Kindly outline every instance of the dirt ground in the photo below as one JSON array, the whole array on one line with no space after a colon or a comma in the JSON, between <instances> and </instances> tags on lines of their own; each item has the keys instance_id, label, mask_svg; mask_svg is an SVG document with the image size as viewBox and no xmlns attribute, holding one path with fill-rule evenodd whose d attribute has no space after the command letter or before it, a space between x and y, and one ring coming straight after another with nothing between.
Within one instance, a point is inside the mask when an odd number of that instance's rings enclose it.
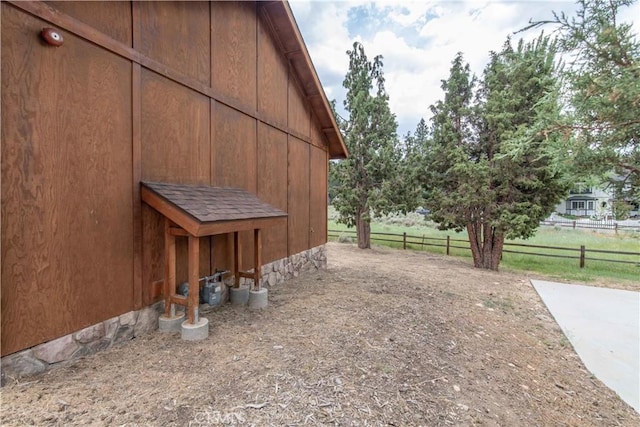
<instances>
[{"instance_id":1,"label":"dirt ground","mask_svg":"<svg viewBox=\"0 0 640 427\"><path fill-rule=\"evenodd\" d=\"M211 324L209 339L199 342L183 342L178 335L150 334L83 359L71 365L3 387L1 425L126 425L130 426L207 425L286 426L305 425L372 426L640 426L640 416L587 371L529 283L528 276L476 270L465 261L425 253L379 248L362 251L349 244L328 244L329 269L306 274L270 290L270 307L258 313L228 305L206 314Z\"/></svg>"}]
</instances>

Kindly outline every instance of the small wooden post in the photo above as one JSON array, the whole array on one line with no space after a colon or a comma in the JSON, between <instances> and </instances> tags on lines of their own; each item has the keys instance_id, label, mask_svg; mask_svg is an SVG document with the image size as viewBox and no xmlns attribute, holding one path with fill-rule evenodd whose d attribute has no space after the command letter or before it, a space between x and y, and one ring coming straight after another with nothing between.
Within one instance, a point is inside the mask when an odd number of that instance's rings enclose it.
<instances>
[{"instance_id":1,"label":"small wooden post","mask_svg":"<svg viewBox=\"0 0 640 427\"><path fill-rule=\"evenodd\" d=\"M188 237L188 270L189 284L188 307L188 317L189 323L194 324L199 321L199 247L200 249L199 237L191 236Z\"/></svg>"},{"instance_id":2,"label":"small wooden post","mask_svg":"<svg viewBox=\"0 0 640 427\"><path fill-rule=\"evenodd\" d=\"M261 236L261 229L255 229L254 232L254 286L254 290L260 290L260 284L262 261L262 256L261 251L262 247Z\"/></svg>"},{"instance_id":3,"label":"small wooden post","mask_svg":"<svg viewBox=\"0 0 640 427\"><path fill-rule=\"evenodd\" d=\"M405 231L403 234L403 249L406 250L407 246L407 234Z\"/></svg>"},{"instance_id":4,"label":"small wooden post","mask_svg":"<svg viewBox=\"0 0 640 427\"><path fill-rule=\"evenodd\" d=\"M585 256L586 250L585 245L581 245L580 248L580 267L581 269L584 268L585 264Z\"/></svg>"},{"instance_id":5,"label":"small wooden post","mask_svg":"<svg viewBox=\"0 0 640 427\"><path fill-rule=\"evenodd\" d=\"M234 275L234 287L239 289L240 283L240 274L241 252L239 234L236 230L233 234L234 246L233 255L234 259L233 263L234 263L233 271Z\"/></svg>"},{"instance_id":6,"label":"small wooden post","mask_svg":"<svg viewBox=\"0 0 640 427\"><path fill-rule=\"evenodd\" d=\"M576 222L574 219L572 222L572 228L575 229L576 227Z\"/></svg>"},{"instance_id":7,"label":"small wooden post","mask_svg":"<svg viewBox=\"0 0 640 427\"><path fill-rule=\"evenodd\" d=\"M165 217L165 253L164 278L163 289L165 305L165 316L170 317L175 315L175 306L171 302L171 296L175 293L176 279L176 253L175 236L170 233L171 224L170 220Z\"/></svg>"},{"instance_id":8,"label":"small wooden post","mask_svg":"<svg viewBox=\"0 0 640 427\"><path fill-rule=\"evenodd\" d=\"M450 255L450 237L451 236L447 235L446 244L446 255Z\"/></svg>"}]
</instances>

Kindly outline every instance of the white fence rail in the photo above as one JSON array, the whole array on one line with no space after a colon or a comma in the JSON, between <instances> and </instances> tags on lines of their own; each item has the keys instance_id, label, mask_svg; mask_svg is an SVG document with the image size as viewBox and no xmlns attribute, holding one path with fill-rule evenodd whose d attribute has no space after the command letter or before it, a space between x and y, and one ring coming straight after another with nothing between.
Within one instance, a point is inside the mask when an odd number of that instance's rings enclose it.
<instances>
[{"instance_id":1,"label":"white fence rail","mask_svg":"<svg viewBox=\"0 0 640 427\"><path fill-rule=\"evenodd\" d=\"M541 222L541 225L566 227L575 229L577 228L598 229L619 230L640 231L640 220L629 220L619 221L611 219L601 219L599 220L583 218L573 220L555 216L553 216Z\"/></svg>"}]
</instances>

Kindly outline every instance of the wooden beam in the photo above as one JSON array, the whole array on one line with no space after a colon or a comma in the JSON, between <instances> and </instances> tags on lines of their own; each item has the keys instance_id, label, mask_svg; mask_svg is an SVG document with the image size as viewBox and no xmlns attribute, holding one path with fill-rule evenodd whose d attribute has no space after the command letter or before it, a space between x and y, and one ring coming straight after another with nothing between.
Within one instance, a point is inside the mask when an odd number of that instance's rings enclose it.
<instances>
[{"instance_id":1,"label":"wooden beam","mask_svg":"<svg viewBox=\"0 0 640 427\"><path fill-rule=\"evenodd\" d=\"M175 293L176 277L176 254L175 237L170 234L169 230L171 226L171 221L166 217L164 222L165 238L165 255L164 278L164 287L165 315L168 317L176 313L171 308L172 303L171 300L171 296Z\"/></svg>"},{"instance_id":2,"label":"wooden beam","mask_svg":"<svg viewBox=\"0 0 640 427\"><path fill-rule=\"evenodd\" d=\"M197 231L199 227L199 223L192 217L145 186L141 186L141 196L143 201L169 219L187 231L192 235L198 235Z\"/></svg>"},{"instance_id":3,"label":"wooden beam","mask_svg":"<svg viewBox=\"0 0 640 427\"><path fill-rule=\"evenodd\" d=\"M220 234L224 234L239 231L246 231L275 226L280 224L286 220L286 216L282 216L278 217L273 217L248 219L229 221L222 221L202 223L197 229L194 235L199 236L206 236Z\"/></svg>"},{"instance_id":4,"label":"wooden beam","mask_svg":"<svg viewBox=\"0 0 640 427\"><path fill-rule=\"evenodd\" d=\"M188 245L188 270L189 284L188 307L188 317L189 323L193 324L199 322L199 255L200 241L199 237L189 236Z\"/></svg>"},{"instance_id":5,"label":"wooden beam","mask_svg":"<svg viewBox=\"0 0 640 427\"><path fill-rule=\"evenodd\" d=\"M170 299L173 304L178 304L187 307L188 305L188 301L187 297L177 294L173 294L175 295L171 295Z\"/></svg>"},{"instance_id":6,"label":"wooden beam","mask_svg":"<svg viewBox=\"0 0 640 427\"><path fill-rule=\"evenodd\" d=\"M179 227L171 227L170 229L170 233L174 236L180 236L185 237L190 235L187 231Z\"/></svg>"},{"instance_id":7,"label":"wooden beam","mask_svg":"<svg viewBox=\"0 0 640 427\"><path fill-rule=\"evenodd\" d=\"M240 277L241 253L242 253L241 249L241 245L238 231L234 231L233 234L233 263L234 285L235 288L239 288L240 284Z\"/></svg>"},{"instance_id":8,"label":"wooden beam","mask_svg":"<svg viewBox=\"0 0 640 427\"><path fill-rule=\"evenodd\" d=\"M262 237L261 229L254 229L254 290L259 290L260 288L261 269L262 263L262 246L261 235Z\"/></svg>"},{"instance_id":9,"label":"wooden beam","mask_svg":"<svg viewBox=\"0 0 640 427\"><path fill-rule=\"evenodd\" d=\"M124 58L129 60L162 76L219 102L237 111L261 121L267 123L265 114L257 111L254 106L244 105L195 79L173 68L159 62L141 53L136 43L138 38L134 30L134 48L113 39L85 23L63 13L40 1L26 1L8 0L13 6L33 15ZM312 106L319 118L331 124L335 138L331 139L330 143L335 146L332 151L340 154L335 158L342 158L346 157L347 150L319 79L315 71L301 35L295 23L295 17L287 4L276 2L274 7L264 8L264 13L268 16L278 13L288 15L288 22L281 22L278 30L270 29L281 49L285 51L279 34L286 32L288 37L293 38L302 55L290 55L288 59L296 73L306 82L305 87L311 86L313 93L320 93L320 102L318 106ZM290 133L293 129L283 124L271 124L276 128L286 133ZM271 19L268 19L272 28L274 24ZM295 65L293 59L297 60Z\"/></svg>"},{"instance_id":10,"label":"wooden beam","mask_svg":"<svg viewBox=\"0 0 640 427\"><path fill-rule=\"evenodd\" d=\"M142 202L140 195L140 187L139 183L142 177L142 166L141 115L141 68L139 64L132 63L132 162L133 226L133 280L134 308L138 309L151 302L148 297L144 298L142 265L143 251ZM137 6L134 1L133 7L137 10Z\"/></svg>"}]
</instances>

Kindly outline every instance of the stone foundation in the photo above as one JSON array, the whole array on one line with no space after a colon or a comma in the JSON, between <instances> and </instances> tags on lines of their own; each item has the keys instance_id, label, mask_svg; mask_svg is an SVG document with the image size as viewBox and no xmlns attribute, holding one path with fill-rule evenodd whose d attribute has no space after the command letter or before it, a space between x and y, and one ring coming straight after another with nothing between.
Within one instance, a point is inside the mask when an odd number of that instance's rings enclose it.
<instances>
[{"instance_id":1,"label":"stone foundation","mask_svg":"<svg viewBox=\"0 0 640 427\"><path fill-rule=\"evenodd\" d=\"M22 376L40 373L58 366L63 366L73 360L105 349L117 343L127 341L158 328L158 317L164 306L163 301L139 310L126 313L112 318L70 334L2 358L1 363L1 380L3 385L8 381Z\"/></svg>"},{"instance_id":2,"label":"stone foundation","mask_svg":"<svg viewBox=\"0 0 640 427\"><path fill-rule=\"evenodd\" d=\"M53 368L71 363L75 359L101 351L117 343L127 341L141 335L158 329L158 317L164 310L164 303L161 301L145 308L120 315L56 339L1 358L1 385L20 377L40 373ZM261 286L268 288L282 283L307 271L326 268L327 262L325 244L262 266ZM241 283L252 284L253 280L242 278ZM227 300L228 296L224 294L223 301Z\"/></svg>"},{"instance_id":3,"label":"stone foundation","mask_svg":"<svg viewBox=\"0 0 640 427\"><path fill-rule=\"evenodd\" d=\"M303 272L320 269L325 269L327 265L326 246L322 245L291 256L263 265L261 271L261 286L269 288L282 283L292 278L297 277ZM253 280L244 278L241 278L241 284L253 284Z\"/></svg>"}]
</instances>

